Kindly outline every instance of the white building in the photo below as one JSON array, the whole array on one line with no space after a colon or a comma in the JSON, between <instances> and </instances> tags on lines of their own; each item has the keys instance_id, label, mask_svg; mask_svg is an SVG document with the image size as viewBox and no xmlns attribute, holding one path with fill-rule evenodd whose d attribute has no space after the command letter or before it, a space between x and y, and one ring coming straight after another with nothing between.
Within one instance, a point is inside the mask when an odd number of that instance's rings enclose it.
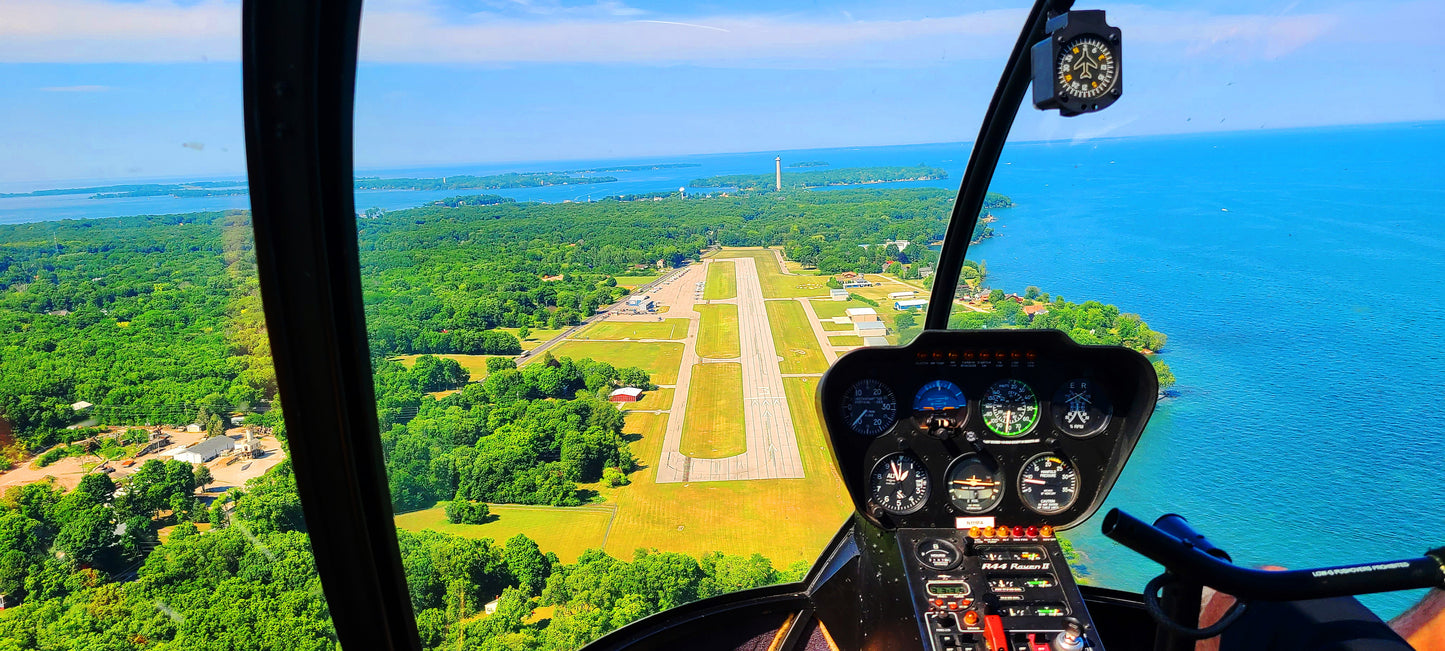
<instances>
[{"instance_id":1,"label":"white building","mask_svg":"<svg viewBox=\"0 0 1445 651\"><path fill-rule=\"evenodd\" d=\"M854 334L866 337L875 336L880 337L887 334L887 330L886 325L879 321L872 321L854 322Z\"/></svg>"},{"instance_id":2,"label":"white building","mask_svg":"<svg viewBox=\"0 0 1445 651\"><path fill-rule=\"evenodd\" d=\"M895 309L900 311L925 308L929 301L922 299L915 299L913 300L908 300L896 301L894 305Z\"/></svg>"},{"instance_id":3,"label":"white building","mask_svg":"<svg viewBox=\"0 0 1445 651\"><path fill-rule=\"evenodd\" d=\"M849 297L849 293L844 289L830 289L830 298L834 301L846 301Z\"/></svg>"},{"instance_id":4,"label":"white building","mask_svg":"<svg viewBox=\"0 0 1445 651\"><path fill-rule=\"evenodd\" d=\"M235 449L235 441L227 436L216 436L174 453L174 458L178 460L198 464L207 462L219 456L223 453Z\"/></svg>"},{"instance_id":5,"label":"white building","mask_svg":"<svg viewBox=\"0 0 1445 651\"><path fill-rule=\"evenodd\" d=\"M874 309L870 307L862 308L850 308L846 310L846 314L853 323L857 323L867 321L878 321L879 317Z\"/></svg>"},{"instance_id":6,"label":"white building","mask_svg":"<svg viewBox=\"0 0 1445 651\"><path fill-rule=\"evenodd\" d=\"M637 311L652 312L655 307L654 301L648 296L637 297L629 298L626 303L627 307Z\"/></svg>"},{"instance_id":7,"label":"white building","mask_svg":"<svg viewBox=\"0 0 1445 651\"><path fill-rule=\"evenodd\" d=\"M889 344L886 338L881 336L868 336L864 338L864 346L887 346Z\"/></svg>"},{"instance_id":8,"label":"white building","mask_svg":"<svg viewBox=\"0 0 1445 651\"><path fill-rule=\"evenodd\" d=\"M916 295L916 291L900 291L890 293L888 296L890 300L897 300L908 299Z\"/></svg>"}]
</instances>

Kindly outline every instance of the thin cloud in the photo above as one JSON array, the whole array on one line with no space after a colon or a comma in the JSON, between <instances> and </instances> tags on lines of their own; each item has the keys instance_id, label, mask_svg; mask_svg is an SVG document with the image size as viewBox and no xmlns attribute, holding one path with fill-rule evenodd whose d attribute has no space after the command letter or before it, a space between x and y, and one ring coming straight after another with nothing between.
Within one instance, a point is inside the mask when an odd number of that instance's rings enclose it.
<instances>
[{"instance_id":1,"label":"thin cloud","mask_svg":"<svg viewBox=\"0 0 1445 651\"><path fill-rule=\"evenodd\" d=\"M75 85L73 86L53 86L39 88L43 92L78 93L91 93L108 91L112 87L101 85Z\"/></svg>"},{"instance_id":2,"label":"thin cloud","mask_svg":"<svg viewBox=\"0 0 1445 651\"><path fill-rule=\"evenodd\" d=\"M1015 39L1022 9L988 10L953 16L857 20L832 15L813 17L796 14L688 16L686 20L669 20L665 14L636 19L643 11L616 0L571 5L555 0L495 0L484 13L462 14L433 0L377 0L368 3L362 20L361 60L376 63L628 63L650 65L691 64L713 66L816 66L833 68L851 65L918 66L960 60L1002 59ZM236 61L240 59L240 3L235 0L146 0L138 3L97 0L0 0L0 62L127 62ZM1326 37L1339 38L1342 26L1379 17L1409 15L1409 3L1386 6L1347 5L1325 14L1274 15L1258 14L1217 15L1195 10L1168 10L1128 6L1110 10L1110 22L1124 27L1128 44L1149 46L1151 53L1170 58L1270 59L1285 56Z\"/></svg>"}]
</instances>

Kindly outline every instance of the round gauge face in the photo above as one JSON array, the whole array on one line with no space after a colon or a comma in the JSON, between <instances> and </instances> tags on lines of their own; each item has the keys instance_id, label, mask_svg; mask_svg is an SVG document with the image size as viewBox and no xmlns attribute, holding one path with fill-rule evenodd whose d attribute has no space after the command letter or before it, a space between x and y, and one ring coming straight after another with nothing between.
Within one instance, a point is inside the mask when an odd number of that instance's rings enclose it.
<instances>
[{"instance_id":1,"label":"round gauge face","mask_svg":"<svg viewBox=\"0 0 1445 651\"><path fill-rule=\"evenodd\" d=\"M1072 436L1081 438L1091 436L1101 432L1108 423L1112 414L1112 405L1097 382L1087 379L1077 379L1064 384L1055 392L1051 405L1052 416L1054 424L1058 429Z\"/></svg>"},{"instance_id":2,"label":"round gauge face","mask_svg":"<svg viewBox=\"0 0 1445 651\"><path fill-rule=\"evenodd\" d=\"M1029 508L1041 514L1050 515L1059 513L1069 508L1077 499L1080 482L1077 471L1072 464L1062 456L1054 453L1044 453L1034 457L1026 463L1020 474L1019 481L1020 496Z\"/></svg>"},{"instance_id":3,"label":"round gauge face","mask_svg":"<svg viewBox=\"0 0 1445 651\"><path fill-rule=\"evenodd\" d=\"M930 480L926 469L921 462L906 453L896 453L880 460L873 470L870 480L869 492L871 501L888 513L895 515L907 515L920 510L927 502L931 489Z\"/></svg>"},{"instance_id":4,"label":"round gauge face","mask_svg":"<svg viewBox=\"0 0 1445 651\"><path fill-rule=\"evenodd\" d=\"M925 412L966 409L967 405L967 400L960 388L953 383L945 380L936 380L925 385L915 394L913 405L913 411Z\"/></svg>"},{"instance_id":5,"label":"round gauge face","mask_svg":"<svg viewBox=\"0 0 1445 651\"><path fill-rule=\"evenodd\" d=\"M966 456L955 460L947 472L946 479L946 486L950 500L954 506L965 512L974 514L987 512L996 507L1002 499L1005 482L1003 475L994 465L977 456Z\"/></svg>"},{"instance_id":6,"label":"round gauge face","mask_svg":"<svg viewBox=\"0 0 1445 651\"><path fill-rule=\"evenodd\" d=\"M850 428L856 433L869 436L876 436L882 434L892 426L896 420L897 402L892 390L886 385L876 380L866 379L854 384L846 390L842 398L841 415Z\"/></svg>"},{"instance_id":7,"label":"round gauge face","mask_svg":"<svg viewBox=\"0 0 1445 651\"><path fill-rule=\"evenodd\" d=\"M1039 402L1033 390L1024 382L1013 379L1006 379L995 383L987 390L982 401L982 414L986 427L995 434L1009 438L1022 436L1032 431L1037 424L1039 413Z\"/></svg>"},{"instance_id":8,"label":"round gauge face","mask_svg":"<svg viewBox=\"0 0 1445 651\"><path fill-rule=\"evenodd\" d=\"M1099 97L1111 91L1116 84L1118 77L1117 59L1112 49L1098 35L1086 35L1073 40L1063 48L1057 67L1058 82L1064 92L1074 97L1088 99Z\"/></svg>"}]
</instances>

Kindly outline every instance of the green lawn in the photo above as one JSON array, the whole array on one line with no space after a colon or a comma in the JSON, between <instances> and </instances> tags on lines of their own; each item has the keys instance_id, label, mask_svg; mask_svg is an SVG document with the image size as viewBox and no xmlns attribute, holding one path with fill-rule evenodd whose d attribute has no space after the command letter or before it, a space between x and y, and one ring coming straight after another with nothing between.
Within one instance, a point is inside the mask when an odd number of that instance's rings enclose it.
<instances>
[{"instance_id":1,"label":"green lawn","mask_svg":"<svg viewBox=\"0 0 1445 651\"><path fill-rule=\"evenodd\" d=\"M825 284L826 278L816 276L785 274L780 267L772 250L757 248L725 248L717 255L722 258L735 257L750 257L754 258L764 298L786 298L828 296L829 290Z\"/></svg>"},{"instance_id":2,"label":"green lawn","mask_svg":"<svg viewBox=\"0 0 1445 651\"><path fill-rule=\"evenodd\" d=\"M454 524L447 521L443 506L404 514L395 517L396 526L409 531L431 530L473 539L489 538L500 544L519 533L523 533L537 542L542 550L556 553L565 562L572 563L584 550L602 547L613 512L610 508L594 506L572 507L555 507L512 505L491 505L491 511L495 519L482 525Z\"/></svg>"},{"instance_id":3,"label":"green lawn","mask_svg":"<svg viewBox=\"0 0 1445 651\"><path fill-rule=\"evenodd\" d=\"M548 350L556 357L587 358L608 363L618 367L635 366L647 371L655 384L675 384L683 350L682 343L661 342L587 341L567 340Z\"/></svg>"},{"instance_id":4,"label":"green lawn","mask_svg":"<svg viewBox=\"0 0 1445 651\"><path fill-rule=\"evenodd\" d=\"M822 329L827 332L850 332L855 328L850 324L837 324L826 320L822 322Z\"/></svg>"},{"instance_id":5,"label":"green lawn","mask_svg":"<svg viewBox=\"0 0 1445 651\"><path fill-rule=\"evenodd\" d=\"M871 308L882 314L882 300L879 306L874 306L852 299L846 301L816 300L811 301L813 309L820 319L829 319L840 316L846 316L846 309L863 308Z\"/></svg>"},{"instance_id":6,"label":"green lawn","mask_svg":"<svg viewBox=\"0 0 1445 651\"><path fill-rule=\"evenodd\" d=\"M618 286L624 287L630 289L653 282L662 276L658 275L637 275L615 276L616 281Z\"/></svg>"},{"instance_id":7,"label":"green lawn","mask_svg":"<svg viewBox=\"0 0 1445 651\"><path fill-rule=\"evenodd\" d=\"M701 315L700 328L697 346L697 351L700 356L708 358L734 358L740 356L740 341L737 306L732 304L695 305L695 310Z\"/></svg>"},{"instance_id":8,"label":"green lawn","mask_svg":"<svg viewBox=\"0 0 1445 651\"><path fill-rule=\"evenodd\" d=\"M838 336L830 336L829 339L830 344L836 346L859 346L863 345L863 341L862 337L854 335L842 335Z\"/></svg>"},{"instance_id":9,"label":"green lawn","mask_svg":"<svg viewBox=\"0 0 1445 651\"><path fill-rule=\"evenodd\" d=\"M434 357L456 360L462 368L471 374L470 381L477 382L487 377L486 360L492 355L439 354ZM410 368L421 355L403 355L391 358Z\"/></svg>"},{"instance_id":10,"label":"green lawn","mask_svg":"<svg viewBox=\"0 0 1445 651\"><path fill-rule=\"evenodd\" d=\"M597 339L612 340L635 339L681 339L687 336L689 324L687 319L676 318L657 321L601 321L587 327L574 335L574 339Z\"/></svg>"},{"instance_id":11,"label":"green lawn","mask_svg":"<svg viewBox=\"0 0 1445 651\"><path fill-rule=\"evenodd\" d=\"M527 338L523 339L518 335L519 328L496 328L495 330L508 333L518 337L521 343L521 348L525 351L531 350L541 344L554 338L566 330L564 329L531 329Z\"/></svg>"},{"instance_id":12,"label":"green lawn","mask_svg":"<svg viewBox=\"0 0 1445 651\"><path fill-rule=\"evenodd\" d=\"M799 561L812 563L852 510L827 450L814 406L815 378L783 378L798 438L806 478L788 479L656 484L653 480L668 416L664 414L629 413L623 431L639 437L630 447L644 468L631 475L632 485L613 488L589 485L611 504L617 504L618 512L606 550L617 557L628 558L637 547L699 555L715 550L738 555L761 553L780 569ZM743 526L766 521L768 526Z\"/></svg>"},{"instance_id":13,"label":"green lawn","mask_svg":"<svg viewBox=\"0 0 1445 651\"><path fill-rule=\"evenodd\" d=\"M765 303L777 352L782 359L779 365L782 373L821 373L827 369L827 363L802 306L794 301L769 301Z\"/></svg>"},{"instance_id":14,"label":"green lawn","mask_svg":"<svg viewBox=\"0 0 1445 651\"><path fill-rule=\"evenodd\" d=\"M675 390L671 388L660 388L650 391L645 391L639 401L631 402L614 403L621 411L640 410L666 410L671 408Z\"/></svg>"},{"instance_id":15,"label":"green lawn","mask_svg":"<svg viewBox=\"0 0 1445 651\"><path fill-rule=\"evenodd\" d=\"M704 288L703 298L708 300L727 299L736 297L737 291L735 263L731 261L714 261L710 263Z\"/></svg>"},{"instance_id":16,"label":"green lawn","mask_svg":"<svg viewBox=\"0 0 1445 651\"><path fill-rule=\"evenodd\" d=\"M682 454L696 458L725 458L746 452L740 363L706 363L693 366L692 386L696 389L689 392L680 448Z\"/></svg>"}]
</instances>

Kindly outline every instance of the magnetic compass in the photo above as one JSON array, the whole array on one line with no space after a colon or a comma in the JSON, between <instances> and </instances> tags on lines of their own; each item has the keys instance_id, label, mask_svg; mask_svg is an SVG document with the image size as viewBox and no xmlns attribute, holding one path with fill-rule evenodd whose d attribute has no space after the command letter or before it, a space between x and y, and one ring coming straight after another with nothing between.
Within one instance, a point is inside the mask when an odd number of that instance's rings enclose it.
<instances>
[{"instance_id":1,"label":"magnetic compass","mask_svg":"<svg viewBox=\"0 0 1445 651\"><path fill-rule=\"evenodd\" d=\"M1102 10L1068 11L1049 19L1045 27L1049 38L1036 44L1031 51L1033 79L1033 102L1039 110L1059 109L1060 115L1069 116L1100 110L1110 105L1122 95L1122 64L1121 31L1107 24Z\"/></svg>"}]
</instances>

